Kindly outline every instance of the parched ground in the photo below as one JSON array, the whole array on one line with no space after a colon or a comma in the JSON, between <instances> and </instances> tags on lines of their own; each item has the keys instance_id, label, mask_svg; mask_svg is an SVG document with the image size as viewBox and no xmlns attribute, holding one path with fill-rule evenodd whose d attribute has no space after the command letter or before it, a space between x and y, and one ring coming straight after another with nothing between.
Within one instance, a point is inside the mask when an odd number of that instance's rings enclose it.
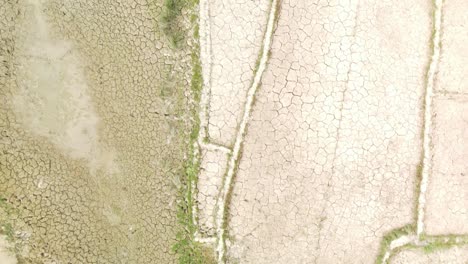
<instances>
[{"instance_id":1,"label":"parched ground","mask_svg":"<svg viewBox=\"0 0 468 264\"><path fill-rule=\"evenodd\" d=\"M1 236L0 239L0 263L9 264L13 264L17 261L15 256L11 249L11 246L9 242L8 244L7 238L3 236Z\"/></svg>"},{"instance_id":2,"label":"parched ground","mask_svg":"<svg viewBox=\"0 0 468 264\"><path fill-rule=\"evenodd\" d=\"M437 113L434 123L433 141L434 147L433 164L434 164L427 192L427 215L425 221L427 228L427 233L432 235L455 234L468 234L468 176L467 178L468 166L466 162L468 155L468 94L460 96L455 95L451 96L440 95L435 102L434 112Z\"/></svg>"},{"instance_id":3,"label":"parched ground","mask_svg":"<svg viewBox=\"0 0 468 264\"><path fill-rule=\"evenodd\" d=\"M425 67L428 62L430 31L429 5L415 2L412 9L408 10L405 4L386 3L379 1L359 2L330 6L319 3L283 1L273 41L269 63L257 95L234 186L229 218L229 229L232 236L231 257L242 263L372 263L379 249L379 243L385 233L411 222L413 217L416 170L421 150L420 145L421 115L420 108L423 90Z\"/></svg>"},{"instance_id":4,"label":"parched ground","mask_svg":"<svg viewBox=\"0 0 468 264\"><path fill-rule=\"evenodd\" d=\"M427 216L425 220L427 227L427 233L433 235L440 235L445 233L456 234L468 234L468 121L468 85L466 81L468 77L468 50L466 46L468 35L466 28L468 17L464 10L468 10L468 3L464 1L446 1L443 6L442 23L440 69L436 77L436 95L434 105L434 130L432 136L433 142L433 165L431 177L428 187Z\"/></svg>"},{"instance_id":5,"label":"parched ground","mask_svg":"<svg viewBox=\"0 0 468 264\"><path fill-rule=\"evenodd\" d=\"M202 159L201 179L212 178L198 182L199 209L206 224L209 212L217 232L203 234L203 241L216 246L219 263L388 263L390 256L402 246L420 247L436 239L442 239L434 247L443 248L466 243L467 190L466 177L467 140L465 79L466 75L466 6L464 1L313 1L273 0L263 14L253 17L236 2L223 1L224 12L217 12L217 5L209 1L202 1L201 10L201 48L207 55L201 57L204 70L206 101L205 127L207 136L200 145L211 152ZM259 47L257 62L252 71L238 76L230 68L249 56L253 58L252 47ZM249 25L262 25L264 34L261 40L239 51L254 30L242 32L247 19ZM250 84L245 95L228 92L247 77ZM240 12L248 14L226 28L226 24ZM461 247L455 263L464 263L465 248ZM224 49L234 52L216 60L217 52ZM219 65L226 67L225 75L212 74ZM223 83L227 92L218 97L219 83ZM207 211L205 201L210 201L211 210ZM219 140L218 134L233 141ZM258 1L258 6L266 6L265 1ZM242 109L232 105L241 102Z\"/></svg>"},{"instance_id":6,"label":"parched ground","mask_svg":"<svg viewBox=\"0 0 468 264\"><path fill-rule=\"evenodd\" d=\"M212 263L215 254L219 263L316 263L320 264L401 263L468 263L468 170L468 95L467 80L468 2L461 0L388 1L384 0L185 0L7 0L0 3L0 263Z\"/></svg>"},{"instance_id":7,"label":"parched ground","mask_svg":"<svg viewBox=\"0 0 468 264\"><path fill-rule=\"evenodd\" d=\"M178 181L182 175L191 123L186 121L189 114L191 66L191 40L182 38L177 48L171 47L171 40L163 32L162 17L167 14L162 1L94 1L8 0L0 2L0 214L1 232L6 235L19 263L175 263L176 255L170 250L176 241L176 233L182 228L177 222ZM185 10L171 30L181 32L181 37L189 33L189 10Z\"/></svg>"},{"instance_id":8,"label":"parched ground","mask_svg":"<svg viewBox=\"0 0 468 264\"><path fill-rule=\"evenodd\" d=\"M255 1L223 0L207 1L209 5L211 48L211 64L209 68L211 76L210 81L210 91L208 135L211 141L230 148L234 143L236 131L239 125L247 95L247 91L251 84L253 74L257 61L265 32L270 1L266 0Z\"/></svg>"}]
</instances>

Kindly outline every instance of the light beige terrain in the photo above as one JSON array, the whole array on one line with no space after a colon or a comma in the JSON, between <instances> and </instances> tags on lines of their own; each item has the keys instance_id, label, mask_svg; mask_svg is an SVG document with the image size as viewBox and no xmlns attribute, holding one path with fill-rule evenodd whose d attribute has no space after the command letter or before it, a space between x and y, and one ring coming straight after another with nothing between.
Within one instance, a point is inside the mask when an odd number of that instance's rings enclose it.
<instances>
[{"instance_id":1,"label":"light beige terrain","mask_svg":"<svg viewBox=\"0 0 468 264\"><path fill-rule=\"evenodd\" d=\"M216 216L219 207L225 206L218 203L227 166L228 159L227 155L231 155L231 148L236 139L237 129L240 124L247 98L247 94L255 75L254 70L261 54L261 46L266 27L268 11L271 5L270 1L226 1L201 0L200 4L201 56L204 84L202 97L200 105L201 109L200 116L201 129L198 141L198 146L201 152L201 169L198 177L196 198L198 205L195 209L197 213L196 220L199 227L200 239L206 238L213 239L215 234Z\"/></svg>"},{"instance_id":2,"label":"light beige terrain","mask_svg":"<svg viewBox=\"0 0 468 264\"><path fill-rule=\"evenodd\" d=\"M236 130L239 126L248 89L252 83L253 73L260 50L266 27L268 11L270 4L270 0L209 0L209 5L211 50L210 81L210 93L208 133L210 141L229 147L233 145L235 138Z\"/></svg>"},{"instance_id":3,"label":"light beige terrain","mask_svg":"<svg viewBox=\"0 0 468 264\"><path fill-rule=\"evenodd\" d=\"M278 2L277 19L271 47L260 51L269 55L265 72L252 71L261 81L259 88L251 87L244 100L244 111L227 164L217 205L217 253L220 262L237 263L385 263L394 251L405 245L425 243L424 234L437 226L440 235L465 234L467 199L465 181L466 131L464 95L459 95L465 74L463 60L466 17L461 1L414 1L410 2L378 1L285 1ZM224 116L224 122L230 119L232 106L212 114L213 101L209 101L206 119L211 120L206 132L213 138L212 116ZM201 28L202 50L210 51L214 29L210 26ZM205 88L211 94L218 77L205 68ZM200 13L202 21L220 21L209 7ZM250 107L250 95L256 101L250 113L244 114ZM232 54L241 46L229 42ZM225 59L222 64L230 67L235 60ZM234 22L228 35L239 30ZM202 57L202 65L214 57ZM270 36L267 29L263 41ZM454 87L458 100L453 99ZM233 138L230 132L222 135ZM239 139L241 150L236 149Z\"/></svg>"},{"instance_id":4,"label":"light beige terrain","mask_svg":"<svg viewBox=\"0 0 468 264\"><path fill-rule=\"evenodd\" d=\"M1 232L8 236L19 263L176 263L178 258L172 248L177 241L176 233L184 229L177 218L179 195L177 183L183 175L191 123L188 118L193 99L190 92L192 39L184 38L185 44L173 49L161 27L161 17L164 12L163 1L92 1L20 0L16 1L0 1L0 220ZM184 9L184 14L173 28L188 36L190 10Z\"/></svg>"},{"instance_id":5,"label":"light beige terrain","mask_svg":"<svg viewBox=\"0 0 468 264\"><path fill-rule=\"evenodd\" d=\"M424 89L425 69L428 61L431 21L429 3L414 2L411 10L403 3L386 3L381 1L345 2L332 6L318 2L297 2L283 1L269 61L251 118L235 183L229 217L229 233L232 238L229 254L233 262L250 263L371 263L375 260L383 235L391 230L412 222L416 187L416 169L420 159L421 108Z\"/></svg>"},{"instance_id":6,"label":"light beige terrain","mask_svg":"<svg viewBox=\"0 0 468 264\"><path fill-rule=\"evenodd\" d=\"M442 44L439 70L436 81L436 96L434 112L434 130L432 135L433 155L433 166L431 176L429 180L427 199L427 209L425 222L428 234L436 235L447 234L468 234L468 146L468 86L466 82L468 75L468 50L465 45L468 40L468 32L466 28L468 17L466 13L468 6L467 1L445 1L442 24L443 28L441 39Z\"/></svg>"},{"instance_id":7,"label":"light beige terrain","mask_svg":"<svg viewBox=\"0 0 468 264\"><path fill-rule=\"evenodd\" d=\"M468 1L462 0L123 0L0 0L0 264L33 263L131 263L172 263L189 264L234 263L398 264L409 263L468 264Z\"/></svg>"},{"instance_id":8,"label":"light beige terrain","mask_svg":"<svg viewBox=\"0 0 468 264\"><path fill-rule=\"evenodd\" d=\"M466 11L468 10L468 2L463 0L447 0L443 2L442 28L441 37L441 48L440 65L437 77L436 91L440 93L450 93L464 95L468 94L468 85L467 81L468 77L468 68L467 64L468 52L467 46L468 36L468 32L466 29L468 21L468 15Z\"/></svg>"},{"instance_id":9,"label":"light beige terrain","mask_svg":"<svg viewBox=\"0 0 468 264\"><path fill-rule=\"evenodd\" d=\"M397 253L391 258L390 263L393 264L468 264L468 246L463 246L461 247L455 247L447 249L439 250L433 252L427 253L420 249L405 249Z\"/></svg>"},{"instance_id":10,"label":"light beige terrain","mask_svg":"<svg viewBox=\"0 0 468 264\"><path fill-rule=\"evenodd\" d=\"M15 264L18 262L17 261L14 255L11 251L11 247L4 236L0 236L0 263L5 264Z\"/></svg>"},{"instance_id":11,"label":"light beige terrain","mask_svg":"<svg viewBox=\"0 0 468 264\"><path fill-rule=\"evenodd\" d=\"M212 150L208 149L206 150L202 150L200 171L197 182L197 200L199 204L197 207L198 211L198 223L201 234L206 237L211 237L215 235L215 226L216 204L224 174L226 170L227 157L227 153L220 150Z\"/></svg>"},{"instance_id":12,"label":"light beige terrain","mask_svg":"<svg viewBox=\"0 0 468 264\"><path fill-rule=\"evenodd\" d=\"M113 153L98 147L99 139L97 133L99 120L90 99L88 83L84 76L84 66L70 42L51 36L46 16L42 10L45 1L30 0L24 13L31 19L25 20L22 26L26 30L18 32L16 49L18 58L17 70L18 90L13 94L12 103L15 113L22 125L28 128L29 132L52 142L72 159L86 159L93 173L105 165L105 170L118 170L113 163ZM98 161L102 158L108 160Z\"/></svg>"},{"instance_id":13,"label":"light beige terrain","mask_svg":"<svg viewBox=\"0 0 468 264\"><path fill-rule=\"evenodd\" d=\"M425 222L427 234L433 235L452 234L468 234L468 162L468 96L445 95L440 95L435 102L434 112L436 113L434 118L433 145L433 166L427 192L427 209Z\"/></svg>"}]
</instances>

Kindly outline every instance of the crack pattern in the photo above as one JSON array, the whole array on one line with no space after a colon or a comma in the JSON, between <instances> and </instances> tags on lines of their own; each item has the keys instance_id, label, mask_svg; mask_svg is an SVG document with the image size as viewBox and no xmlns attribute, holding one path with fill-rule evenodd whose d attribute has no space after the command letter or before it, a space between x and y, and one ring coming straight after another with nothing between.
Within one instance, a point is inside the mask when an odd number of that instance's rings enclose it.
<instances>
[{"instance_id":1,"label":"crack pattern","mask_svg":"<svg viewBox=\"0 0 468 264\"><path fill-rule=\"evenodd\" d=\"M237 134L231 158L229 160L227 172L218 201L218 209L216 222L217 230L217 246L216 250L218 255L218 262L221 263L225 262L225 252L226 248L225 241L225 222L226 218L225 217L227 205L226 202L230 191L232 187L232 181L240 154L244 136L245 135L250 113L254 102L254 97L259 85L268 60L268 55L272 40L274 28L274 24L277 8L277 0L273 0L271 4L271 9L269 15L268 22L262 49L260 63L255 75L253 83L249 89L243 115Z\"/></svg>"}]
</instances>

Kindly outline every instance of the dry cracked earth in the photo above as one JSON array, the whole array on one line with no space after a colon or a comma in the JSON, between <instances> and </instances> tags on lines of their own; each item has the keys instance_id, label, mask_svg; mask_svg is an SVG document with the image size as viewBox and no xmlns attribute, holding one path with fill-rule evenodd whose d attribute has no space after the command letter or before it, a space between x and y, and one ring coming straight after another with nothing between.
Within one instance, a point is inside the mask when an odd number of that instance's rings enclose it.
<instances>
[{"instance_id":1,"label":"dry cracked earth","mask_svg":"<svg viewBox=\"0 0 468 264\"><path fill-rule=\"evenodd\" d=\"M462 0L159 0L0 0L0 264L33 263L210 263L425 264L468 264L468 45L468 1Z\"/></svg>"}]
</instances>

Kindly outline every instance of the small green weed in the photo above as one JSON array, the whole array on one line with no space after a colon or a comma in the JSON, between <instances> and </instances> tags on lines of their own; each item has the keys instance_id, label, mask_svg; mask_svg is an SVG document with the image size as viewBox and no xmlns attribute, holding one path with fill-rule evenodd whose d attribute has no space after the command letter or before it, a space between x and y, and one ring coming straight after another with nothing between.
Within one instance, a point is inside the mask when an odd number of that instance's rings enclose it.
<instances>
[{"instance_id":1,"label":"small green weed","mask_svg":"<svg viewBox=\"0 0 468 264\"><path fill-rule=\"evenodd\" d=\"M380 249L376 259L376 264L382 264L384 256L389 247L391 242L396 239L402 236L407 235L414 233L416 229L416 225L414 224L409 224L397 229L393 230L389 232L385 235L384 236L381 242Z\"/></svg>"}]
</instances>

